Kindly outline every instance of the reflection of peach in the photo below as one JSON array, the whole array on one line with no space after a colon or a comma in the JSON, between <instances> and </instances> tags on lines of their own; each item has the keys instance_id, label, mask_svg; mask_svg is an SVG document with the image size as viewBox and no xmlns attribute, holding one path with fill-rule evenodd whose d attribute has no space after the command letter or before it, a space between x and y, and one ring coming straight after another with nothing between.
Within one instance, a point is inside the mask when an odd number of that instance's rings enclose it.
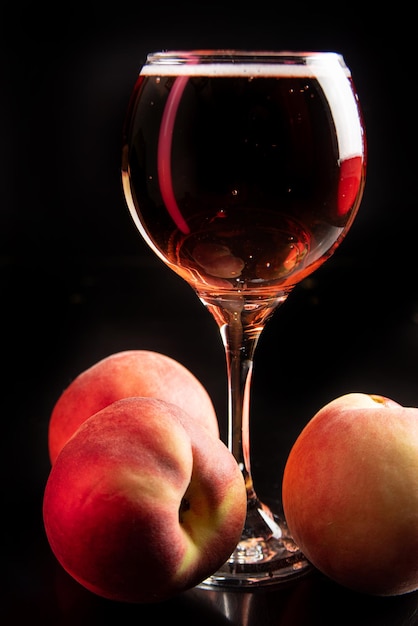
<instances>
[{"instance_id":1,"label":"reflection of peach","mask_svg":"<svg viewBox=\"0 0 418 626\"><path fill-rule=\"evenodd\" d=\"M277 249L271 251L267 254L257 264L257 276L265 280L273 280L283 278L298 270L308 251L307 246L302 242L291 242L281 246Z\"/></svg>"},{"instance_id":2,"label":"reflection of peach","mask_svg":"<svg viewBox=\"0 0 418 626\"><path fill-rule=\"evenodd\" d=\"M418 589L418 408L402 406L384 396L350 393L334 400L320 409L301 432L289 454L284 471L282 492L284 513L291 533L305 555L325 575L348 588L375 595L398 595Z\"/></svg>"},{"instance_id":3,"label":"reflection of peach","mask_svg":"<svg viewBox=\"0 0 418 626\"><path fill-rule=\"evenodd\" d=\"M246 491L243 476L235 459L223 442L200 423L192 420L180 407L154 398L132 398L117 400L86 420L62 449L51 469L44 493L43 510L45 529L52 551L65 570L84 587L104 598L129 602L158 602L194 586L217 570L229 557L240 538L246 514Z\"/></svg>"},{"instance_id":4,"label":"reflection of peach","mask_svg":"<svg viewBox=\"0 0 418 626\"><path fill-rule=\"evenodd\" d=\"M53 464L62 447L81 424L89 417L109 404L124 397L138 396L155 397L176 404L191 415L192 419L202 422L212 433L219 436L218 420L212 402L205 388L191 372L177 361L163 354L144 350L129 350L113 354L99 361L76 377L60 396L53 409L50 420L48 434L50 459Z\"/></svg>"},{"instance_id":5,"label":"reflection of peach","mask_svg":"<svg viewBox=\"0 0 418 626\"><path fill-rule=\"evenodd\" d=\"M239 276L244 268L245 264L241 258L235 257L227 246L208 242L197 244L193 250L193 257L206 272L213 276L223 278L234 278Z\"/></svg>"},{"instance_id":6,"label":"reflection of peach","mask_svg":"<svg viewBox=\"0 0 418 626\"><path fill-rule=\"evenodd\" d=\"M357 156L342 160L340 168L340 177L338 189L338 216L344 216L353 206L355 201L358 196L361 184L362 171L364 164L362 157Z\"/></svg>"}]
</instances>

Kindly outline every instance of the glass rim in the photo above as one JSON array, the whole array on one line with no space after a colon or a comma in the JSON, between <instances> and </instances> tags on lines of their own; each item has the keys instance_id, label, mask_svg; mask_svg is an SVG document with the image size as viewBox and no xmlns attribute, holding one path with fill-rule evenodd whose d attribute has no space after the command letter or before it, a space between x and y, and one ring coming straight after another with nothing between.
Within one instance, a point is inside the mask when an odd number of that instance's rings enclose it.
<instances>
[{"instance_id":1,"label":"glass rim","mask_svg":"<svg viewBox=\"0 0 418 626\"><path fill-rule=\"evenodd\" d=\"M341 72L347 77L351 77L351 73L341 53L328 51L316 51L312 52L296 51L258 51L211 49L206 50L167 50L148 54L145 62L142 66L140 74L152 76L160 75L173 76L180 74L191 76L201 75L222 76L277 76L280 67L279 74L285 76L323 76L337 75Z\"/></svg>"},{"instance_id":2,"label":"glass rim","mask_svg":"<svg viewBox=\"0 0 418 626\"><path fill-rule=\"evenodd\" d=\"M251 63L278 63L276 62L302 64L309 59L316 60L327 58L334 58L344 63L343 56L340 52L334 51L318 51L310 50L306 51L288 50L256 50L234 49L204 49L178 50L165 50L152 52L147 54L146 62L154 64L171 64L175 62L179 64L195 63L198 61L201 63L232 63L237 61Z\"/></svg>"}]
</instances>

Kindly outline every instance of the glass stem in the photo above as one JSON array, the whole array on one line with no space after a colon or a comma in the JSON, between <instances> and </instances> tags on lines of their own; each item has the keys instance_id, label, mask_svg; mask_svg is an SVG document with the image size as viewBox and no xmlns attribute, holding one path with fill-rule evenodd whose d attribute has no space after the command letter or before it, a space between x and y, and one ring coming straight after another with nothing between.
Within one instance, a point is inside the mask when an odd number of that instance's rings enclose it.
<instances>
[{"instance_id":1,"label":"glass stem","mask_svg":"<svg viewBox=\"0 0 418 626\"><path fill-rule=\"evenodd\" d=\"M227 445L234 456L244 476L248 494L255 494L253 484L251 471L249 421L250 395L254 353L262 331L259 327L256 333L252 333L250 337L245 331L239 314L233 314L229 323L221 326L220 331L225 350L228 382L228 434Z\"/></svg>"},{"instance_id":2,"label":"glass stem","mask_svg":"<svg viewBox=\"0 0 418 626\"><path fill-rule=\"evenodd\" d=\"M227 445L234 456L243 474L247 491L247 520L242 538L251 538L255 537L266 538L279 532L268 508L259 501L254 488L251 470L250 427L250 397L254 354L258 341L266 323L278 306L286 300L287 293L274 298L262 299L249 299L238 296L209 298L201 297L202 301L212 314L217 322L225 349L228 383L228 422Z\"/></svg>"}]
</instances>

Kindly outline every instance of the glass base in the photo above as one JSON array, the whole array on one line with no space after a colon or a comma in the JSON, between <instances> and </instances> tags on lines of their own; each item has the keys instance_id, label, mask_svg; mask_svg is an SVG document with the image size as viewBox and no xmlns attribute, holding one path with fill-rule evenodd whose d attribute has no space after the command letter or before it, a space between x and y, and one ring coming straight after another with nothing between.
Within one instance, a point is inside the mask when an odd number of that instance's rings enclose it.
<instances>
[{"instance_id":1,"label":"glass base","mask_svg":"<svg viewBox=\"0 0 418 626\"><path fill-rule=\"evenodd\" d=\"M274 516L278 531L270 539L252 538L242 539L226 563L216 572L197 586L201 589L253 589L259 587L278 585L288 582L305 575L311 571L312 566L296 545L288 533L286 523Z\"/></svg>"}]
</instances>

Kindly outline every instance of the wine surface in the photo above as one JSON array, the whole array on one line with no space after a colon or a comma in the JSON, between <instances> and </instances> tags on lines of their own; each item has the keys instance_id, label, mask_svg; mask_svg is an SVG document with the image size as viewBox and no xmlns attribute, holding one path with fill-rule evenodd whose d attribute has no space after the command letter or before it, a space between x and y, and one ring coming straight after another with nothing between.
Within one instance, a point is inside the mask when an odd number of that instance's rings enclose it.
<instances>
[{"instance_id":1,"label":"wine surface","mask_svg":"<svg viewBox=\"0 0 418 626\"><path fill-rule=\"evenodd\" d=\"M123 184L130 211L139 230L154 251L174 270L200 292L250 292L254 294L269 294L290 288L321 265L337 247L354 219L363 192L365 169L365 148L356 96L349 75L340 69L333 74L299 66L190 65L181 66L144 66L134 90L126 121L123 162Z\"/></svg>"}]
</instances>

